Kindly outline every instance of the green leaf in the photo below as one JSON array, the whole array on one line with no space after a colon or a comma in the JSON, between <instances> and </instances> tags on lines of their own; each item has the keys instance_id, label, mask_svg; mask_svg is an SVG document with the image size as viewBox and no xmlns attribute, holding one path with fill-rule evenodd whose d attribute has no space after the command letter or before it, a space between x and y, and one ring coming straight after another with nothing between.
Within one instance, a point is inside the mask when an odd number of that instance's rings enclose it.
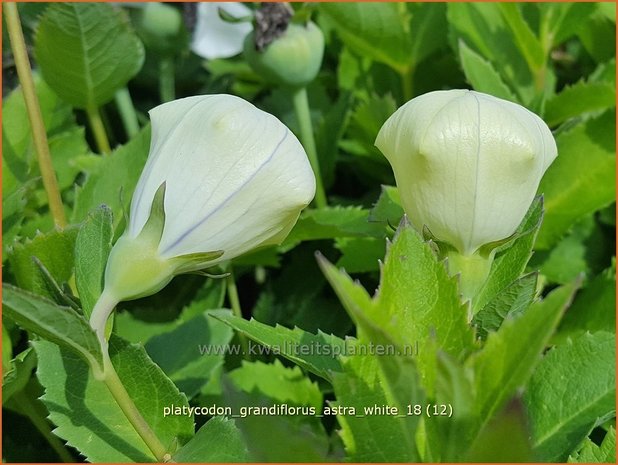
<instances>
[{"instance_id":1,"label":"green leaf","mask_svg":"<svg viewBox=\"0 0 618 465\"><path fill-rule=\"evenodd\" d=\"M532 31L523 16L520 5L513 3L499 3L498 5L505 21L514 36L515 42L520 52L525 59L531 69L538 70L543 66L547 58L539 40Z\"/></svg>"},{"instance_id":2,"label":"green leaf","mask_svg":"<svg viewBox=\"0 0 618 465\"><path fill-rule=\"evenodd\" d=\"M498 247L495 258L486 282L475 297L472 303L472 313L475 314L500 294L517 279L521 276L530 258L535 241L543 216L543 199L539 197L534 200L522 222L518 228L512 241Z\"/></svg>"},{"instance_id":3,"label":"green leaf","mask_svg":"<svg viewBox=\"0 0 618 465\"><path fill-rule=\"evenodd\" d=\"M525 385L532 374L535 366L540 360L542 352L557 325L562 314L569 305L579 284L575 283L555 290L542 301L534 304L519 317L505 321L497 332L489 334L483 349L471 356L466 362L466 368L473 373L474 389L477 394L476 409L479 413L482 429L493 416L505 406L514 395L517 389Z\"/></svg>"},{"instance_id":4,"label":"green leaf","mask_svg":"<svg viewBox=\"0 0 618 465\"><path fill-rule=\"evenodd\" d=\"M537 273L531 273L520 278L514 282L497 295L474 316L473 321L477 329L477 338L486 339L488 333L497 331L505 319L516 317L524 312L531 304L535 296L538 276Z\"/></svg>"},{"instance_id":5,"label":"green leaf","mask_svg":"<svg viewBox=\"0 0 618 465\"><path fill-rule=\"evenodd\" d=\"M223 364L226 346L232 339L232 331L227 325L208 317L209 312L205 312L192 318L173 329L150 338L145 346L146 351L153 360L189 399L195 396ZM174 347L174 351L170 351L170 347Z\"/></svg>"},{"instance_id":6,"label":"green leaf","mask_svg":"<svg viewBox=\"0 0 618 465\"><path fill-rule=\"evenodd\" d=\"M389 93L383 96L372 95L369 99L356 106L351 115L347 136L354 140L355 143L361 143L363 150L358 155L368 157L381 163L386 164L387 160L375 146L375 140L381 128L386 121L397 109L397 105L392 95Z\"/></svg>"},{"instance_id":7,"label":"green leaf","mask_svg":"<svg viewBox=\"0 0 618 465\"><path fill-rule=\"evenodd\" d=\"M596 3L597 11L590 15L584 23L580 18L574 18L577 22L575 30L578 37L586 50L598 63L602 63L608 60L615 59L616 55L616 44L614 39L616 31L615 9L611 8L611 4L604 5L601 3ZM611 18L602 10L610 6Z\"/></svg>"},{"instance_id":8,"label":"green leaf","mask_svg":"<svg viewBox=\"0 0 618 465\"><path fill-rule=\"evenodd\" d=\"M441 48L447 45L447 36L446 5L441 3L432 4L420 2L410 2L406 4L411 17L409 29L413 38L412 42L412 46L409 52L411 66L416 66L435 52Z\"/></svg>"},{"instance_id":9,"label":"green leaf","mask_svg":"<svg viewBox=\"0 0 618 465\"><path fill-rule=\"evenodd\" d=\"M549 99L546 103L544 117L548 125L552 126L556 126L570 118L578 117L584 115L609 109L615 107L616 97L615 84L606 82L592 82L579 81L579 82L567 87L558 94Z\"/></svg>"},{"instance_id":10,"label":"green leaf","mask_svg":"<svg viewBox=\"0 0 618 465\"><path fill-rule=\"evenodd\" d=\"M559 155L547 171L538 190L545 195L545 217L536 244L537 249L547 249L557 242L577 220L612 203L616 197L616 184L614 175L616 168L615 143L615 112L609 111L599 117L582 122L571 129L560 133L556 138Z\"/></svg>"},{"instance_id":11,"label":"green leaf","mask_svg":"<svg viewBox=\"0 0 618 465\"><path fill-rule=\"evenodd\" d=\"M237 427L234 421L223 417L214 417L198 430L195 436L184 446L173 455L173 461L177 463L243 463L249 461L249 456L240 431Z\"/></svg>"},{"instance_id":12,"label":"green leaf","mask_svg":"<svg viewBox=\"0 0 618 465\"><path fill-rule=\"evenodd\" d=\"M249 451L252 461L265 463L280 462L296 463L301 462L326 462L329 448L329 441L323 426L316 416L316 412L309 406L298 406L296 413L269 414L267 410L279 407L291 408L286 404L280 404L275 400L256 391L248 393L236 389L232 383L225 382L225 401L231 406L233 411L240 412L235 421L237 426L241 430ZM255 413L250 410L255 409L265 409L266 413ZM242 414L243 409L249 409L246 415Z\"/></svg>"},{"instance_id":13,"label":"green leaf","mask_svg":"<svg viewBox=\"0 0 618 465\"><path fill-rule=\"evenodd\" d=\"M568 337L576 337L587 331L591 332L602 331L615 332L616 328L616 283L615 272L607 270L590 281L587 285L577 296L573 304L563 318L553 341L557 343L563 342Z\"/></svg>"},{"instance_id":14,"label":"green leaf","mask_svg":"<svg viewBox=\"0 0 618 465\"><path fill-rule=\"evenodd\" d=\"M585 439L595 426L614 416L615 412L616 377L615 373L616 347L615 334L599 332L594 334L584 334L553 349L545 355L530 381L524 398L530 418L534 450L541 461L564 461L580 442Z\"/></svg>"},{"instance_id":15,"label":"green leaf","mask_svg":"<svg viewBox=\"0 0 618 465\"><path fill-rule=\"evenodd\" d=\"M49 418L57 427L54 432L82 454L91 462L152 462L155 458L127 419L103 382L95 380L87 365L73 354L46 341L34 341L34 345L39 361L37 376L46 391L41 399L49 411ZM174 453L176 445L183 445L193 434L193 418L187 415L164 416L163 409L171 406L188 407L186 399L156 365L148 357L143 348L113 337L110 341L110 354L112 362L129 395L144 418L163 445L169 448L170 453Z\"/></svg>"},{"instance_id":16,"label":"green leaf","mask_svg":"<svg viewBox=\"0 0 618 465\"><path fill-rule=\"evenodd\" d=\"M12 272L15 277L18 286L24 289L50 298L54 297L48 288L46 282L33 258L36 257L47 270L57 283L67 283L73 274L73 266L74 246L78 229L70 226L63 230L54 230L46 234L39 233L32 239L27 241L23 244L15 243L8 257Z\"/></svg>"},{"instance_id":17,"label":"green leaf","mask_svg":"<svg viewBox=\"0 0 618 465\"><path fill-rule=\"evenodd\" d=\"M265 395L277 403L282 404L287 403L298 406L314 406L316 411L320 411L323 403L322 394L317 383L313 382L303 374L298 366L287 368L276 358L273 363L251 362L243 361L241 367L228 373L227 378L240 390L247 393L257 391Z\"/></svg>"},{"instance_id":18,"label":"green leaf","mask_svg":"<svg viewBox=\"0 0 618 465\"><path fill-rule=\"evenodd\" d=\"M405 70L411 63L414 56L409 53L414 44L409 26L405 4L389 3L320 3L320 12L334 25L337 32L346 45L360 54L399 70Z\"/></svg>"},{"instance_id":19,"label":"green leaf","mask_svg":"<svg viewBox=\"0 0 618 465\"><path fill-rule=\"evenodd\" d=\"M323 258L318 258L321 267L345 308L358 325L359 314L389 334L393 341L401 347L429 346L429 341L435 341L440 348L455 357L461 356L474 348L473 332L468 324L466 308L460 302L456 280L448 276L445 266L409 223L402 222L393 242L388 249L381 275L381 282L376 296L372 301L363 287L353 282L344 272L340 272ZM423 350L418 356L417 363L424 388L432 395L435 366L435 353L431 350Z\"/></svg>"},{"instance_id":20,"label":"green leaf","mask_svg":"<svg viewBox=\"0 0 618 465\"><path fill-rule=\"evenodd\" d=\"M487 93L510 101L517 102L517 98L503 81L501 77L492 64L470 48L462 41L459 42L459 58L465 75L468 81L476 91Z\"/></svg>"},{"instance_id":21,"label":"green leaf","mask_svg":"<svg viewBox=\"0 0 618 465\"><path fill-rule=\"evenodd\" d=\"M86 361L95 370L102 370L102 360L101 348L97 337L85 319L71 308L59 306L41 297L8 284L3 284L2 290L3 314L14 321L23 328L75 352Z\"/></svg>"},{"instance_id":22,"label":"green leaf","mask_svg":"<svg viewBox=\"0 0 618 465\"><path fill-rule=\"evenodd\" d=\"M144 58L143 46L131 28L127 18L122 10L103 3L93 3L75 4L62 3L50 5L41 18L35 36L35 54L45 80L63 100L78 108L96 108L112 99L116 90L124 86L141 68Z\"/></svg>"},{"instance_id":23,"label":"green leaf","mask_svg":"<svg viewBox=\"0 0 618 465\"><path fill-rule=\"evenodd\" d=\"M113 220L111 210L103 205L92 212L82 224L77 235L75 246L75 268L76 284L84 313L89 317L97 301L103 290L103 281L106 263L112 247L113 229L112 224Z\"/></svg>"},{"instance_id":24,"label":"green leaf","mask_svg":"<svg viewBox=\"0 0 618 465\"><path fill-rule=\"evenodd\" d=\"M37 364L37 360L36 355L31 348L27 348L7 364L6 371L3 376L2 385L2 403L3 405L10 399L12 395L24 389L31 378L33 371ZM4 369L4 360L3 367Z\"/></svg>"},{"instance_id":25,"label":"green leaf","mask_svg":"<svg viewBox=\"0 0 618 465\"><path fill-rule=\"evenodd\" d=\"M405 213L401 205L400 195L396 186L387 186L383 185L381 188L381 193L379 198L370 211L368 219L369 222L379 222L390 225L393 229L400 223L401 219Z\"/></svg>"},{"instance_id":26,"label":"green leaf","mask_svg":"<svg viewBox=\"0 0 618 465\"><path fill-rule=\"evenodd\" d=\"M596 5L594 3L566 2L556 3L541 3L537 6L541 14L540 20L547 26L547 35L552 38L552 43L557 45L569 38L579 30L583 28L590 28L588 21L590 15L594 13Z\"/></svg>"},{"instance_id":27,"label":"green leaf","mask_svg":"<svg viewBox=\"0 0 618 465\"><path fill-rule=\"evenodd\" d=\"M382 384L383 380L377 357L371 356L354 355L343 359L342 363L344 372L333 374L333 384L337 400L331 404L335 407L354 409L340 412L338 420L342 427L341 436L345 445L348 459L354 462L418 462L419 458L414 440L414 433L418 419L412 415L408 416L407 410L399 411L397 416L389 414L376 414L375 407L393 406L392 399L387 398ZM411 404L422 403L422 398L409 398ZM404 370L402 376L407 375ZM411 392L413 387L408 386Z\"/></svg>"},{"instance_id":28,"label":"green leaf","mask_svg":"<svg viewBox=\"0 0 618 465\"><path fill-rule=\"evenodd\" d=\"M105 203L112 211L114 215L114 224L116 228L129 209L129 203L138 180L148 155L150 139L150 126L147 126L135 137L125 145L118 148L109 155L103 158L94 170L88 176L84 184L76 189L75 198L75 205L72 216L72 222L79 222L85 219L91 211Z\"/></svg>"},{"instance_id":29,"label":"green leaf","mask_svg":"<svg viewBox=\"0 0 618 465\"><path fill-rule=\"evenodd\" d=\"M369 237L370 238L337 238L335 241L335 247L341 251L342 255L337 262L337 266L343 268L349 273L361 273L379 270L379 261L385 256L386 243L385 239Z\"/></svg>"},{"instance_id":30,"label":"green leaf","mask_svg":"<svg viewBox=\"0 0 618 465\"><path fill-rule=\"evenodd\" d=\"M301 367L327 380L331 379L332 372L342 371L338 356L345 353L347 342L332 335L325 334L320 331L315 335L296 328L292 330L281 326L272 327L261 323L253 319L249 321L234 316L228 311L216 311L209 314L255 341L265 346L272 353L283 357L297 364ZM258 346L249 347L257 355L263 353Z\"/></svg>"},{"instance_id":31,"label":"green leaf","mask_svg":"<svg viewBox=\"0 0 618 465\"><path fill-rule=\"evenodd\" d=\"M447 5L447 16L450 29L450 35L453 48L457 49L458 44L462 41L469 47L494 66L507 86L515 91L519 102L527 103L533 100L535 93L532 74L528 65L517 45L500 9L500 5L496 3L465 2L457 3L452 2Z\"/></svg>"},{"instance_id":32,"label":"green leaf","mask_svg":"<svg viewBox=\"0 0 618 465\"><path fill-rule=\"evenodd\" d=\"M316 147L319 158L319 163L324 185L328 188L332 185L335 175L335 168L338 155L338 144L343 135L346 128L352 100L350 93L343 93L325 114L316 129Z\"/></svg>"},{"instance_id":33,"label":"green leaf","mask_svg":"<svg viewBox=\"0 0 618 465\"><path fill-rule=\"evenodd\" d=\"M369 236L380 237L384 236L384 229L381 225L368 223L368 210L355 206L347 207L336 206L313 210L307 210L303 211L296 225L282 245L282 250L287 250L302 241L328 239L339 237L350 237Z\"/></svg>"},{"instance_id":34,"label":"green leaf","mask_svg":"<svg viewBox=\"0 0 618 465\"><path fill-rule=\"evenodd\" d=\"M609 430L606 434L601 445L597 445L588 438L587 437L580 451L570 456L569 455L568 463L616 463L616 430L611 426Z\"/></svg>"},{"instance_id":35,"label":"green leaf","mask_svg":"<svg viewBox=\"0 0 618 465\"><path fill-rule=\"evenodd\" d=\"M530 444L526 413L521 401L517 398L504 408L502 412L495 416L479 435L466 454L465 461L471 463L525 463L534 461Z\"/></svg>"}]
</instances>

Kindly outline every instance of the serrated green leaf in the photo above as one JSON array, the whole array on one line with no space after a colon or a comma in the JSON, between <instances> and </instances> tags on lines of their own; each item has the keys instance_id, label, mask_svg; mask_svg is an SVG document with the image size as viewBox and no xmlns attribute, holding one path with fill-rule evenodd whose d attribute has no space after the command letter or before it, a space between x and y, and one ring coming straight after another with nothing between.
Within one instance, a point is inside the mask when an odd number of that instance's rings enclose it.
<instances>
[{"instance_id":1,"label":"serrated green leaf","mask_svg":"<svg viewBox=\"0 0 618 465\"><path fill-rule=\"evenodd\" d=\"M580 451L568 457L568 463L616 463L616 430L611 426L609 430L606 434L600 446L597 445L588 438L587 437Z\"/></svg>"},{"instance_id":2,"label":"serrated green leaf","mask_svg":"<svg viewBox=\"0 0 618 465\"><path fill-rule=\"evenodd\" d=\"M287 368L276 358L273 363L253 362L243 361L241 366L227 374L227 378L240 390L247 393L257 391L268 397L274 401L281 404L287 403L298 406L314 406L317 412L322 408L323 398L318 385L303 374L298 366Z\"/></svg>"},{"instance_id":3,"label":"serrated green leaf","mask_svg":"<svg viewBox=\"0 0 618 465\"><path fill-rule=\"evenodd\" d=\"M88 216L81 226L77 235L75 246L75 268L76 284L84 313L89 317L95 305L103 290L103 278L108 257L112 247L113 229L112 222L113 222L111 210L103 204Z\"/></svg>"},{"instance_id":4,"label":"serrated green leaf","mask_svg":"<svg viewBox=\"0 0 618 465\"><path fill-rule=\"evenodd\" d=\"M150 138L150 126L147 126L135 137L125 145L118 148L102 159L93 172L89 173L84 185L76 189L75 198L75 204L72 216L72 222L79 222L84 220L91 211L103 204L107 205L112 211L114 215L114 227L118 226L123 217L123 212L128 212L130 200L148 155Z\"/></svg>"},{"instance_id":5,"label":"serrated green leaf","mask_svg":"<svg viewBox=\"0 0 618 465\"><path fill-rule=\"evenodd\" d=\"M538 3L538 8L541 14L540 21L544 22L547 28L547 35L552 38L553 44L557 45L577 32L582 26L586 24L589 17L596 10L596 5L592 3L569 2L549 3Z\"/></svg>"},{"instance_id":6,"label":"serrated green leaf","mask_svg":"<svg viewBox=\"0 0 618 465\"><path fill-rule=\"evenodd\" d=\"M383 380L378 363L378 357L355 355L343 359L342 363L344 372L333 374L333 384L337 399L333 404L339 407L355 408L354 413L349 410L337 416L342 428L341 434L349 460L355 462L415 462L419 460L414 438L414 433L418 419L407 415L407 411L398 411L401 416L376 414L364 410L378 407L393 406L392 399L386 397L382 384ZM414 399L410 397L409 402L413 404L422 402L422 398Z\"/></svg>"},{"instance_id":7,"label":"serrated green leaf","mask_svg":"<svg viewBox=\"0 0 618 465\"><path fill-rule=\"evenodd\" d=\"M31 378L34 369L37 363L36 353L29 347L8 363L5 369L3 360L3 368L7 371L3 374L2 387L2 403L3 405L10 399L12 395L23 390Z\"/></svg>"},{"instance_id":8,"label":"serrated green leaf","mask_svg":"<svg viewBox=\"0 0 618 465\"><path fill-rule=\"evenodd\" d=\"M535 452L542 461L565 461L570 453L589 434L593 427L614 415L615 411L616 378L615 374L616 346L614 334L603 332L592 334L584 334L553 349L544 357L530 381L524 398L530 418L533 433L532 437Z\"/></svg>"},{"instance_id":9,"label":"serrated green leaf","mask_svg":"<svg viewBox=\"0 0 618 465\"><path fill-rule=\"evenodd\" d=\"M33 344L39 359L37 377L45 389L45 393L41 399L49 411L49 418L57 427L54 432L82 454L91 462L154 462L152 454L127 419L103 382L95 380L86 364L70 352L46 341L35 341ZM186 399L146 354L142 347L130 344L113 336L110 342L110 354L112 362L123 384L139 411L163 445L169 448L171 454L177 445L183 445L193 434L193 419L188 415L164 416L163 409L172 405L180 407L188 406Z\"/></svg>"},{"instance_id":10,"label":"serrated green leaf","mask_svg":"<svg viewBox=\"0 0 618 465\"><path fill-rule=\"evenodd\" d=\"M473 373L474 387L477 397L475 408L479 413L482 429L493 416L505 406L514 395L517 389L525 385L532 374L535 366L540 362L542 352L555 329L562 314L569 305L578 286L577 282L555 290L542 301L534 304L518 318L505 321L498 331L489 335L483 349L476 353L466 360L466 368Z\"/></svg>"},{"instance_id":11,"label":"serrated green leaf","mask_svg":"<svg viewBox=\"0 0 618 465\"><path fill-rule=\"evenodd\" d=\"M100 344L94 332L83 317L70 308L59 306L39 296L8 284L3 284L2 290L3 314L14 321L23 328L75 352L81 357L95 370L102 370L102 356Z\"/></svg>"},{"instance_id":12,"label":"serrated green leaf","mask_svg":"<svg viewBox=\"0 0 618 465\"><path fill-rule=\"evenodd\" d=\"M501 77L492 64L470 48L462 41L459 42L459 58L465 75L468 81L476 91L487 93L499 98L502 98L510 101L517 102L517 98L503 81Z\"/></svg>"},{"instance_id":13,"label":"serrated green leaf","mask_svg":"<svg viewBox=\"0 0 618 465\"><path fill-rule=\"evenodd\" d=\"M434 339L442 350L455 357L461 356L474 348L473 333L467 321L466 307L460 303L457 281L449 276L445 266L409 223L402 223L388 249L381 275L380 284L372 311L372 318L397 341L402 341L405 345L424 344L427 339ZM422 365L433 365L434 354L420 352L418 359L419 368L422 378L428 369ZM433 391L425 386L429 393Z\"/></svg>"},{"instance_id":14,"label":"serrated green leaf","mask_svg":"<svg viewBox=\"0 0 618 465\"><path fill-rule=\"evenodd\" d=\"M456 280L448 276L444 263L440 262L428 244L424 243L409 223L402 222L393 242L388 249L384 265L382 269L380 287L372 301L364 288L354 282L343 272L337 270L323 258L318 259L323 271L349 314L361 326L360 315L387 333L397 345L404 348L417 346L429 347L429 341L435 341L440 348L455 357L460 357L474 348L473 332L468 323L466 307L460 302ZM417 364L423 384L429 395L433 395L433 383L435 376L435 351L423 350L418 354Z\"/></svg>"},{"instance_id":15,"label":"serrated green leaf","mask_svg":"<svg viewBox=\"0 0 618 465\"><path fill-rule=\"evenodd\" d=\"M564 342L567 337L576 337L587 331L592 332L602 331L615 332L616 328L616 282L615 273L607 270L590 281L584 289L580 292L562 320L557 333L553 340L556 343Z\"/></svg>"},{"instance_id":16,"label":"serrated green leaf","mask_svg":"<svg viewBox=\"0 0 618 465\"><path fill-rule=\"evenodd\" d=\"M321 3L320 12L328 18L334 25L339 35L346 45L357 52L398 70L404 70L410 66L413 57L409 52L413 47L412 36L410 32L405 5L394 3Z\"/></svg>"},{"instance_id":17,"label":"serrated green leaf","mask_svg":"<svg viewBox=\"0 0 618 465\"><path fill-rule=\"evenodd\" d=\"M143 46L133 31L123 11L105 3L85 3L81 4L59 3L47 8L41 18L35 36L35 54L45 80L63 100L78 108L96 108L112 99L116 90L125 85L141 68L144 58Z\"/></svg>"},{"instance_id":18,"label":"serrated green leaf","mask_svg":"<svg viewBox=\"0 0 618 465\"><path fill-rule=\"evenodd\" d=\"M232 331L227 325L208 317L209 312L205 312L190 319L171 330L156 335L149 339L145 346L146 351L153 360L189 399L195 396L223 364L226 346L231 340L233 335ZM170 347L174 347L174 351L170 351Z\"/></svg>"},{"instance_id":19,"label":"serrated green leaf","mask_svg":"<svg viewBox=\"0 0 618 465\"><path fill-rule=\"evenodd\" d=\"M312 334L297 328L292 330L281 326L272 327L261 323L253 319L248 321L234 316L228 311L216 311L209 314L215 318L227 324L234 329L244 334L251 339L265 346L273 353L284 357L305 369L327 380L331 379L331 373L341 371L338 355L346 353L346 341L319 331L318 334ZM260 353L259 348L253 348L255 352Z\"/></svg>"},{"instance_id":20,"label":"serrated green leaf","mask_svg":"<svg viewBox=\"0 0 618 465\"><path fill-rule=\"evenodd\" d=\"M559 240L573 223L584 216L611 204L616 198L615 172L616 168L615 143L615 112L609 111L599 117L582 122L571 129L560 133L556 138L559 156L549 168L540 184L539 192L543 193L545 201L545 213L543 223L536 244L537 249L548 249Z\"/></svg>"},{"instance_id":21,"label":"serrated green leaf","mask_svg":"<svg viewBox=\"0 0 618 465\"><path fill-rule=\"evenodd\" d=\"M596 6L596 10L582 18L581 16L573 18L575 32L588 53L599 63L616 58L616 44L614 39L616 32L615 10L610 3L595 3L590 3L590 7Z\"/></svg>"},{"instance_id":22,"label":"serrated green leaf","mask_svg":"<svg viewBox=\"0 0 618 465\"><path fill-rule=\"evenodd\" d=\"M447 36L446 5L441 3L432 4L420 2L411 2L405 3L411 16L409 28L411 34L413 38L409 53L411 66L414 67L430 56L434 52L447 45Z\"/></svg>"},{"instance_id":23,"label":"serrated green leaf","mask_svg":"<svg viewBox=\"0 0 618 465\"><path fill-rule=\"evenodd\" d=\"M10 251L8 257L12 272L19 287L47 297L53 298L33 258L37 258L49 272L56 282L61 283L68 282L73 273L73 266L74 246L78 229L71 226L62 230L56 230L43 234L39 233L32 240L28 240L23 244L16 243Z\"/></svg>"},{"instance_id":24,"label":"serrated green leaf","mask_svg":"<svg viewBox=\"0 0 618 465\"><path fill-rule=\"evenodd\" d=\"M198 430L195 436L184 446L173 455L174 462L179 463L244 463L249 461L249 455L241 434L234 421L223 417L214 417Z\"/></svg>"},{"instance_id":25,"label":"serrated green leaf","mask_svg":"<svg viewBox=\"0 0 618 465\"><path fill-rule=\"evenodd\" d=\"M477 337L485 339L488 333L496 331L505 319L516 317L525 311L531 304L535 296L538 276L537 273L531 273L520 278L514 282L497 295L474 316L473 323L477 329Z\"/></svg>"},{"instance_id":26,"label":"serrated green leaf","mask_svg":"<svg viewBox=\"0 0 618 465\"><path fill-rule=\"evenodd\" d=\"M360 143L364 149L359 155L372 158L380 163L387 163L386 159L382 154L375 146L375 141L380 129L388 118L396 111L397 107L396 101L390 93L383 96L372 95L369 99L356 106L351 115L347 136L354 140L355 143Z\"/></svg>"},{"instance_id":27,"label":"serrated green leaf","mask_svg":"<svg viewBox=\"0 0 618 465\"><path fill-rule=\"evenodd\" d=\"M472 301L472 313L475 314L521 276L530 258L543 216L543 198L536 198L533 202L515 234L515 239L497 249L496 255L486 282Z\"/></svg>"},{"instance_id":28,"label":"serrated green leaf","mask_svg":"<svg viewBox=\"0 0 618 465\"><path fill-rule=\"evenodd\" d=\"M615 83L599 82L592 82L578 81L580 82L567 87L558 94L549 99L546 103L544 117L549 126L555 126L567 120L567 119L605 110L615 107L616 101Z\"/></svg>"}]
</instances>

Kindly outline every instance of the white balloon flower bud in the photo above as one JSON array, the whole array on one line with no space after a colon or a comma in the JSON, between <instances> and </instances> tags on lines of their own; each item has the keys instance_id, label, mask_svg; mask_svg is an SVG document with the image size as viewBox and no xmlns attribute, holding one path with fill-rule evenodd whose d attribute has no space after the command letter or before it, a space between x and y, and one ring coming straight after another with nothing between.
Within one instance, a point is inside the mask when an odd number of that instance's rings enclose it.
<instances>
[{"instance_id":1,"label":"white balloon flower bud","mask_svg":"<svg viewBox=\"0 0 618 465\"><path fill-rule=\"evenodd\" d=\"M463 273L470 262L483 261L485 280L493 255L484 258L479 250L484 245L509 238L521 222L535 195L543 174L557 156L556 144L551 132L542 119L520 105L485 94L467 90L433 91L412 99L396 111L382 126L375 143L392 165L404 209L414 227L421 232L425 227L436 239L447 243L455 249L455 253L448 254L452 272L462 271L462 291L465 295L475 292L479 279L470 289L465 289Z\"/></svg>"},{"instance_id":2,"label":"white balloon flower bud","mask_svg":"<svg viewBox=\"0 0 618 465\"><path fill-rule=\"evenodd\" d=\"M151 110L152 136L149 156L133 195L127 228L112 249L106 266L104 291L91 316L91 326L102 336L105 322L117 302L152 294L164 287L174 275L199 270L233 258L258 247L280 243L294 226L302 209L310 203L315 193L315 178L303 147L291 131L275 117L257 108L243 99L228 95L206 95L186 98L163 104Z\"/></svg>"}]
</instances>

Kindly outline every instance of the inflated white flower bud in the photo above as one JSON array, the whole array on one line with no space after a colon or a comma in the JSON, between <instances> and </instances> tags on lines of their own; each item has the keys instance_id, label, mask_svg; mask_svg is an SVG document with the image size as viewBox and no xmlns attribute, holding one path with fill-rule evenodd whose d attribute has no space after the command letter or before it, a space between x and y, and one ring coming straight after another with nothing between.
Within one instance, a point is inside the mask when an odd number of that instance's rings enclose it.
<instances>
[{"instance_id":1,"label":"inflated white flower bud","mask_svg":"<svg viewBox=\"0 0 618 465\"><path fill-rule=\"evenodd\" d=\"M544 172L557 156L556 144L551 132L542 119L520 105L485 94L467 90L434 91L414 98L401 107L385 122L378 135L375 143L392 165L404 208L412 224L420 231L427 229L438 240L451 244L455 253L449 254L452 270L464 272L470 262L473 268L484 267L488 273L492 257L479 257L479 250L484 245L505 239L512 235L521 222L535 195ZM461 289L465 295L475 291Z\"/></svg>"},{"instance_id":2,"label":"inflated white flower bud","mask_svg":"<svg viewBox=\"0 0 618 465\"><path fill-rule=\"evenodd\" d=\"M155 293L163 287L177 274L199 270L233 258L258 247L280 243L294 226L301 210L312 201L315 191L315 178L303 147L291 131L276 118L240 98L228 95L209 95L185 98L161 105L150 111L152 123L152 138L149 156L132 198L129 224L111 251L106 268L104 292L91 316L91 326L101 335L108 316L115 303Z\"/></svg>"}]
</instances>

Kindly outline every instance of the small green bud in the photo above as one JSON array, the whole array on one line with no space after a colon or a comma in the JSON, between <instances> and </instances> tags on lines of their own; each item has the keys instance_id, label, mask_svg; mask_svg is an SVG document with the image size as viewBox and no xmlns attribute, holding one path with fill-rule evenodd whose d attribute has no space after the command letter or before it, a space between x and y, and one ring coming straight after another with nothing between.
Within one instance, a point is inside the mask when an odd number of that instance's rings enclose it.
<instances>
[{"instance_id":1,"label":"small green bud","mask_svg":"<svg viewBox=\"0 0 618 465\"><path fill-rule=\"evenodd\" d=\"M322 32L312 21L305 25L289 24L285 32L271 43L262 51L256 50L255 39L255 32L251 32L245 39L244 46L244 54L251 67L266 80L273 83L296 88L303 87L315 79L321 66L324 50L324 38Z\"/></svg>"},{"instance_id":2,"label":"small green bud","mask_svg":"<svg viewBox=\"0 0 618 465\"><path fill-rule=\"evenodd\" d=\"M184 48L188 38L188 34L184 26L181 14L176 7L157 2L148 3L140 12L140 16L136 26L140 37L148 49L163 55L171 55Z\"/></svg>"}]
</instances>

